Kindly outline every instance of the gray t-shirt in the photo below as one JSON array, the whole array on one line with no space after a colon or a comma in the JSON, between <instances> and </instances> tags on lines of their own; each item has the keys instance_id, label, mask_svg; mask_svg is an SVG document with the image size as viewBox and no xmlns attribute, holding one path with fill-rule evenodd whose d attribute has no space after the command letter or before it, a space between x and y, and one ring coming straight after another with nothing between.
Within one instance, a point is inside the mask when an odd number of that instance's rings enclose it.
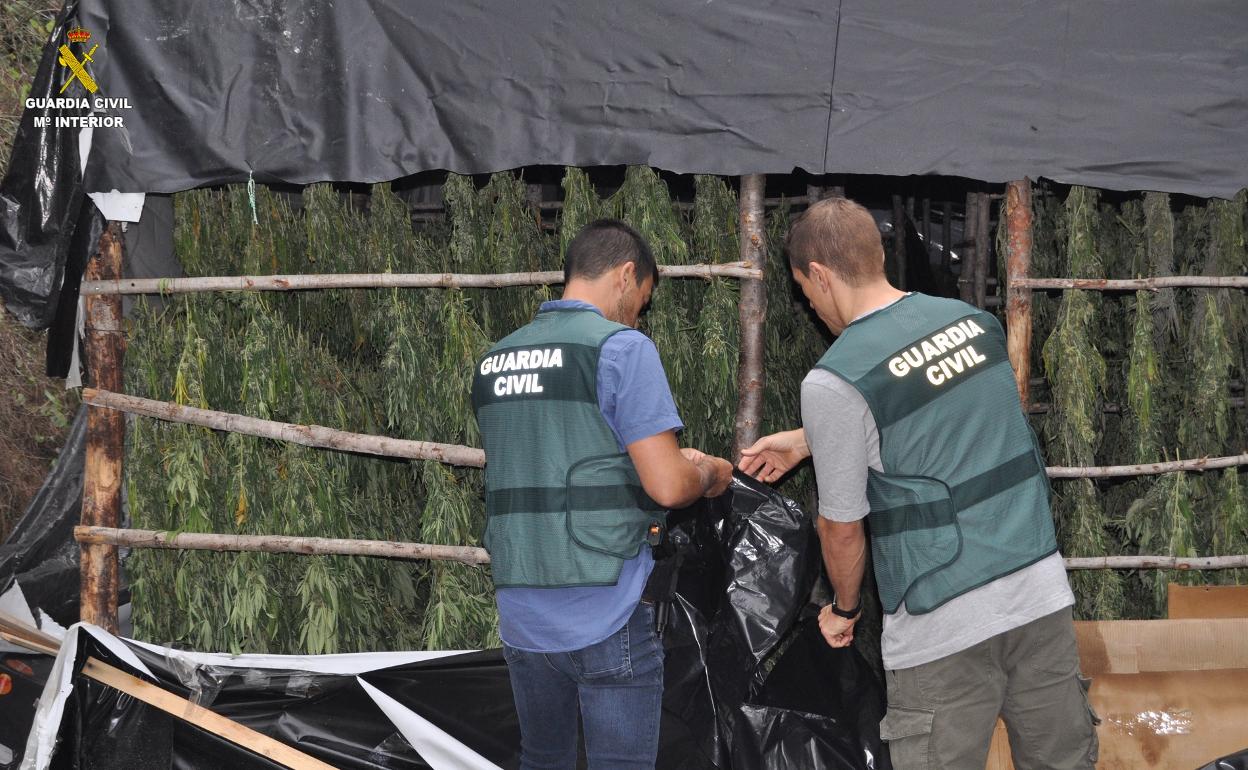
<instances>
[{"instance_id":1,"label":"gray t-shirt","mask_svg":"<svg viewBox=\"0 0 1248 770\"><path fill-rule=\"evenodd\" d=\"M1032 565L959 596L927 614L909 615L903 605L894 614L884 616L881 651L885 667L892 670L916 666L959 652L989 638L1074 604L1061 553L1056 553ZM872 414L860 392L830 371L813 369L803 381L801 389L802 423L812 454L818 488L818 515L840 522L858 521L869 513L866 491L868 466L882 472L878 431Z\"/></svg>"}]
</instances>

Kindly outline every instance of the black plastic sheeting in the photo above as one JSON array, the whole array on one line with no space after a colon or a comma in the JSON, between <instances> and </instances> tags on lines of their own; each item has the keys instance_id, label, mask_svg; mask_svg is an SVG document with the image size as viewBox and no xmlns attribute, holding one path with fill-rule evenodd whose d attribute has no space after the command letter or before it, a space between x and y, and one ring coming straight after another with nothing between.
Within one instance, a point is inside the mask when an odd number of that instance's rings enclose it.
<instances>
[{"instance_id":1,"label":"black plastic sheeting","mask_svg":"<svg viewBox=\"0 0 1248 770\"><path fill-rule=\"evenodd\" d=\"M16 770L20 765L29 732L32 726L36 707L53 664L53 658L43 655L0 653L0 770Z\"/></svg>"},{"instance_id":2,"label":"black plastic sheeting","mask_svg":"<svg viewBox=\"0 0 1248 770\"><path fill-rule=\"evenodd\" d=\"M69 0L44 55L31 96L57 96L68 72L55 58L70 21L79 21L99 46L89 67L100 85L99 97L128 100L128 108L103 107L99 114L122 118L124 127L96 129L84 183L80 185L76 128L34 128L35 117L55 117L57 110L25 111L11 169L0 189L0 296L25 325L42 328L53 321L72 234L85 226L83 191L168 192L231 182L380 182L438 168L472 174L539 165L642 164L677 172L943 174L1000 182L1027 176L1108 188L1230 197L1248 182L1248 17L1237 0L1211 0L1198 5L1140 0L1126 14L1118 3L973 0L959 3L778 0L768 3L739 0L616 3L608 0L527 4L412 2L405 0L230 0L80 0ZM85 94L73 83L65 95Z\"/></svg>"},{"instance_id":3,"label":"black plastic sheeting","mask_svg":"<svg viewBox=\"0 0 1248 770\"><path fill-rule=\"evenodd\" d=\"M751 770L809 767L862 770L891 767L877 731L884 709L883 686L853 649L833 650L822 641L812 617L802 618L819 565L813 525L803 511L768 488L739 476L729 494L686 511L673 527L673 541L682 541L674 606L663 636L667 659L659 768L675 769L728 768ZM427 764L350 676L210 666L189 667L161 654L130 644L162 686L336 766L346 768L424 768ZM53 768L241 768L273 766L255 755L78 675L61 726ZM377 670L360 677L502 768L518 767L519 732L505 663L497 649ZM81 628L75 671L89 655L138 674Z\"/></svg>"},{"instance_id":4,"label":"black plastic sheeting","mask_svg":"<svg viewBox=\"0 0 1248 770\"><path fill-rule=\"evenodd\" d=\"M54 118L60 110L45 108L24 110L15 140L8 170L0 185L0 298L24 325L40 329L52 324L56 316L68 254L77 254L77 264L67 272L74 289L66 292L68 309L60 311L73 321L78 285L87 251L78 244L71 251L71 242L92 216L98 218L98 211L82 191L77 129L52 126L35 128L36 118ZM77 0L69 0L57 20L49 43L45 48L29 97L46 99L58 96L69 72L57 62L57 47L66 42L65 33L74 25L77 14Z\"/></svg>"},{"instance_id":5,"label":"black plastic sheeting","mask_svg":"<svg viewBox=\"0 0 1248 770\"><path fill-rule=\"evenodd\" d=\"M1248 770L1248 748L1245 748L1243 751L1221 758L1202 767L1198 770Z\"/></svg>"},{"instance_id":6,"label":"black plastic sheeting","mask_svg":"<svg viewBox=\"0 0 1248 770\"><path fill-rule=\"evenodd\" d=\"M4 593L14 581L18 583L32 608L40 608L60 625L67 626L79 620L79 547L73 536L73 527L78 524L81 514L82 486L86 428L86 408L80 406L67 437L66 442L53 468L0 549L0 594Z\"/></svg>"},{"instance_id":7,"label":"black plastic sheeting","mask_svg":"<svg viewBox=\"0 0 1248 770\"><path fill-rule=\"evenodd\" d=\"M97 71L107 94L131 99L126 131L103 131L88 167L86 189L173 192L200 185L244 181L385 181L432 168L475 174L539 164L576 165L644 164L672 171L726 174L788 172L957 175L998 182L1030 176L1118 189L1153 189L1227 198L1248 182L1248 17L1237 0L1188 4L1142 0L1125 13L1120 3L975 0L961 3L782 0L766 3L738 0L615 3L610 0L525 4L412 2L383 0L203 3L190 0L82 0L86 28L104 37Z\"/></svg>"}]
</instances>

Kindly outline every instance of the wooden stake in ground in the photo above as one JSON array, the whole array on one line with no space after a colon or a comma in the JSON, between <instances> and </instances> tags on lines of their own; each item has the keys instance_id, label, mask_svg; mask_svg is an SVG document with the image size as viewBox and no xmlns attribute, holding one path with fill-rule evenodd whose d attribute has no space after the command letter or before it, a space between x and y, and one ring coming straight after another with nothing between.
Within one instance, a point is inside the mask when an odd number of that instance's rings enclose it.
<instances>
[{"instance_id":1,"label":"wooden stake in ground","mask_svg":"<svg viewBox=\"0 0 1248 770\"><path fill-rule=\"evenodd\" d=\"M82 675L121 692L226 740L262 756L284 767L300 770L334 770L333 766L241 724L202 707L186 699L110 665L89 656L81 671Z\"/></svg>"},{"instance_id":2,"label":"wooden stake in ground","mask_svg":"<svg viewBox=\"0 0 1248 770\"><path fill-rule=\"evenodd\" d=\"M753 444L760 437L762 420L764 377L764 328L767 306L765 282L760 278L744 280L741 285L739 306L740 336L738 382L738 401L732 459L739 457L741 450ZM765 263L766 248L763 197L766 176L760 174L741 176L739 203L739 237L741 260L747 267L762 271Z\"/></svg>"},{"instance_id":3,"label":"wooden stake in ground","mask_svg":"<svg viewBox=\"0 0 1248 770\"><path fill-rule=\"evenodd\" d=\"M125 413L109 409L88 407L81 524L116 528L120 521L125 425ZM86 314L84 351L89 380L99 389L118 391L123 389L124 337L121 296L87 296L85 303ZM113 633L117 632L118 578L117 549L113 545L82 545L80 564L80 617ZM109 222L101 237L97 251L89 258L85 273L86 280L119 280L122 275L124 244L121 222Z\"/></svg>"},{"instance_id":4,"label":"wooden stake in ground","mask_svg":"<svg viewBox=\"0 0 1248 770\"><path fill-rule=\"evenodd\" d=\"M1029 277L1033 232L1033 220L1030 179L1008 183L1006 191L1005 214L1008 240L1007 249L1007 281L1006 302L1008 355L1014 370L1021 402L1026 409L1030 403L1030 353L1032 318L1032 290L1016 286L1016 280Z\"/></svg>"}]
</instances>

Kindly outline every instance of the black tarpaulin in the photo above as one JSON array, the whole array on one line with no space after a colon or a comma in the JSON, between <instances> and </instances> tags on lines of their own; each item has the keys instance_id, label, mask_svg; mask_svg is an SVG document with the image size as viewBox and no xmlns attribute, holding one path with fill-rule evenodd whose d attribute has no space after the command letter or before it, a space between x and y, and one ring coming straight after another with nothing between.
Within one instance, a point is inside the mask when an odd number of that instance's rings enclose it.
<instances>
[{"instance_id":1,"label":"black tarpaulin","mask_svg":"<svg viewBox=\"0 0 1248 770\"><path fill-rule=\"evenodd\" d=\"M407 2L399 0L222 0L80 0L70 0L46 50L32 97L56 96L68 75L55 54L71 23L80 23L97 47L88 66L106 100L98 116L122 118L123 127L95 129L84 181L79 185L77 128L35 128L35 120L84 113L41 107L24 112L10 172L0 187L0 296L25 325L45 328L55 315L70 241L86 191L169 192L222 183L381 182L435 169L474 174L528 166L644 164L671 171L733 175L745 173L944 174L997 182L1028 177L1121 190L1150 190L1228 198L1248 183L1248 16L1234 0L1179 5L1161 0L1040 3L980 0L956 3L787 0L765 3L731 0L619 3L598 0L536 4ZM90 96L75 82L65 96Z\"/></svg>"},{"instance_id":2,"label":"black tarpaulin","mask_svg":"<svg viewBox=\"0 0 1248 770\"><path fill-rule=\"evenodd\" d=\"M102 38L97 77L109 96L130 98L126 132L102 131L88 166L86 189L173 192L205 184L245 181L383 181L434 168L474 174L537 164L644 164L682 173L789 173L954 174L995 182L1031 176L1116 189L1145 189L1228 197L1248 182L1248 14L1233 0L1180 5L1163 0L1037 3L978 0L957 3L689 0L682 2L433 3L386 0L193 2L189 0L83 0L83 25Z\"/></svg>"},{"instance_id":3,"label":"black tarpaulin","mask_svg":"<svg viewBox=\"0 0 1248 770\"><path fill-rule=\"evenodd\" d=\"M518 766L519 733L505 664L498 650L420 658L420 653L377 653L343 656L230 656L176 651L112 637L93 627L75 626L50 676L26 751L28 768L260 768L273 766L247 751L86 678L80 672L87 657L96 657L341 768L509 768ZM877 729L884 712L883 686L856 651L828 649L808 612L807 601L819 564L813 526L804 511L763 485L739 476L729 493L676 516L679 567L669 620L664 629L665 686L658 767L664 770L781 770L799 765L844 770L886 770L890 766Z\"/></svg>"},{"instance_id":4,"label":"black tarpaulin","mask_svg":"<svg viewBox=\"0 0 1248 770\"><path fill-rule=\"evenodd\" d=\"M73 527L80 522L81 511L86 429L86 406L81 406L77 413L53 468L0 549L0 595L15 582L19 584L27 600L63 626L77 621L79 616L79 546L73 537Z\"/></svg>"}]
</instances>

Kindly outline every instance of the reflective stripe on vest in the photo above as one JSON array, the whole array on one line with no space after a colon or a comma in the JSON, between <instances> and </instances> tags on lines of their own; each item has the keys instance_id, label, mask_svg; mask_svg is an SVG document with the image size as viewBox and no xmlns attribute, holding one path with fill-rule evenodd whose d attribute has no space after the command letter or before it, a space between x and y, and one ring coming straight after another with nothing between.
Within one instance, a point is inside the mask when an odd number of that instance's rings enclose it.
<instances>
[{"instance_id":1,"label":"reflective stripe on vest","mask_svg":"<svg viewBox=\"0 0 1248 770\"><path fill-rule=\"evenodd\" d=\"M491 571L496 586L559 587L615 584L625 560L637 556L651 524L663 524L665 513L645 493L629 456L620 452L616 438L601 413L597 398L597 370L602 345L612 334L628 329L586 309L540 311L534 321L500 341L478 362L474 373L472 399L486 455L486 530L483 544L491 554Z\"/></svg>"}]
</instances>

